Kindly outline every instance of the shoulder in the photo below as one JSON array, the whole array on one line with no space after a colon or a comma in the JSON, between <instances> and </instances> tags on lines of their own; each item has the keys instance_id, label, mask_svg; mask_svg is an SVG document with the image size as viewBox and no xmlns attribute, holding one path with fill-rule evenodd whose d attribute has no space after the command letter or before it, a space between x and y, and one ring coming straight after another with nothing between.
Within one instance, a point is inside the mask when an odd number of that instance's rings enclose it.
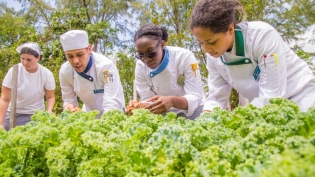
<instances>
[{"instance_id":1,"label":"shoulder","mask_svg":"<svg viewBox=\"0 0 315 177\"><path fill-rule=\"evenodd\" d=\"M166 49L171 53L169 54L180 55L185 55L194 54L189 50L184 48L173 46L166 46Z\"/></svg>"},{"instance_id":2,"label":"shoulder","mask_svg":"<svg viewBox=\"0 0 315 177\"><path fill-rule=\"evenodd\" d=\"M167 46L168 51L169 49L170 55L170 66L174 66L174 65L178 67L191 67L189 66L193 63L198 63L193 53L189 50L184 48L171 46Z\"/></svg>"},{"instance_id":3,"label":"shoulder","mask_svg":"<svg viewBox=\"0 0 315 177\"><path fill-rule=\"evenodd\" d=\"M243 30L241 31L249 31L247 30L256 31L262 31L260 32L271 30L275 30L275 28L269 24L265 22L261 21L253 21L249 22L243 22L237 25Z\"/></svg>"},{"instance_id":4,"label":"shoulder","mask_svg":"<svg viewBox=\"0 0 315 177\"><path fill-rule=\"evenodd\" d=\"M114 62L107 57L102 54L97 53L93 52L92 51L92 56L97 67L102 66L109 66L114 65Z\"/></svg>"},{"instance_id":5,"label":"shoulder","mask_svg":"<svg viewBox=\"0 0 315 177\"><path fill-rule=\"evenodd\" d=\"M61 65L60 69L59 73L60 71L60 74L66 74L72 72L73 68L72 67L68 61L67 61Z\"/></svg>"},{"instance_id":6,"label":"shoulder","mask_svg":"<svg viewBox=\"0 0 315 177\"><path fill-rule=\"evenodd\" d=\"M47 68L39 64L38 63L39 67L39 72L36 73L40 76L39 77L46 81L53 79L54 79L53 73Z\"/></svg>"},{"instance_id":7,"label":"shoulder","mask_svg":"<svg viewBox=\"0 0 315 177\"><path fill-rule=\"evenodd\" d=\"M171 46L167 46L166 48L169 52L169 56L171 60L169 60L178 64L182 63L183 62L187 62L189 65L192 62L196 62L196 59L193 53L189 50L184 48Z\"/></svg>"},{"instance_id":8,"label":"shoulder","mask_svg":"<svg viewBox=\"0 0 315 177\"><path fill-rule=\"evenodd\" d=\"M142 61L138 60L136 61L136 65L135 69L136 73L148 73L150 69L142 62Z\"/></svg>"},{"instance_id":9,"label":"shoulder","mask_svg":"<svg viewBox=\"0 0 315 177\"><path fill-rule=\"evenodd\" d=\"M38 64L39 66L40 71L45 73L52 74L52 73L49 69L45 67L40 64Z\"/></svg>"}]
</instances>

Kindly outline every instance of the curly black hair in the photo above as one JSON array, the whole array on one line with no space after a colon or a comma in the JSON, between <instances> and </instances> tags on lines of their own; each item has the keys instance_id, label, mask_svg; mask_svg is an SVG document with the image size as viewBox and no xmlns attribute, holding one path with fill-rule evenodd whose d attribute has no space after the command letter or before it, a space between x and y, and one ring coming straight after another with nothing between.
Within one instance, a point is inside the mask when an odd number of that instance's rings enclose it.
<instances>
[{"instance_id":1,"label":"curly black hair","mask_svg":"<svg viewBox=\"0 0 315 177\"><path fill-rule=\"evenodd\" d=\"M244 8L237 0L200 0L195 6L193 10L190 22L190 26L191 30L196 27L208 28L214 33L227 32L230 25L232 24L236 25L245 19L246 15Z\"/></svg>"},{"instance_id":2,"label":"curly black hair","mask_svg":"<svg viewBox=\"0 0 315 177\"><path fill-rule=\"evenodd\" d=\"M27 54L32 55L37 58L40 56L40 61L42 59L42 55L39 55L36 51L32 49L27 47L23 47L21 50L20 55L23 54Z\"/></svg>"},{"instance_id":3,"label":"curly black hair","mask_svg":"<svg viewBox=\"0 0 315 177\"><path fill-rule=\"evenodd\" d=\"M153 24L145 24L137 31L134 37L134 42L138 39L144 36L155 39L163 39L166 43L168 39L168 35L167 30L165 27L159 27Z\"/></svg>"}]
</instances>

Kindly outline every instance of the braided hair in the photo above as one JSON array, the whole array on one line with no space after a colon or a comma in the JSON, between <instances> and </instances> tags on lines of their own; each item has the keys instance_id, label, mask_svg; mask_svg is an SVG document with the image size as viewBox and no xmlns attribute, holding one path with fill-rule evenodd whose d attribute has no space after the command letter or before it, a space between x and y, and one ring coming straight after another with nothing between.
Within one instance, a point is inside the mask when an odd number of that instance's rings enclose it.
<instances>
[{"instance_id":1,"label":"braided hair","mask_svg":"<svg viewBox=\"0 0 315 177\"><path fill-rule=\"evenodd\" d=\"M138 39L144 36L150 38L157 40L158 39L163 39L166 43L168 39L168 35L167 30L165 27L159 27L153 24L145 24L137 31L134 37L134 42Z\"/></svg>"},{"instance_id":2,"label":"braided hair","mask_svg":"<svg viewBox=\"0 0 315 177\"><path fill-rule=\"evenodd\" d=\"M208 28L214 33L227 32L229 27L232 23L235 25L246 19L246 14L243 6L236 0L200 0L195 6L191 16L190 25L191 29L198 27Z\"/></svg>"}]
</instances>

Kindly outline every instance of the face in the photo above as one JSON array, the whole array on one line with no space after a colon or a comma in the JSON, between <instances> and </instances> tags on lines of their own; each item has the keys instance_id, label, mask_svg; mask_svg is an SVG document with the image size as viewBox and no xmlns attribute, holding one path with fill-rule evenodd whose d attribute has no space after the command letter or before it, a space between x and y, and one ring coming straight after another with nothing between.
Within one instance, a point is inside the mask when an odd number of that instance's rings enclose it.
<instances>
[{"instance_id":1,"label":"face","mask_svg":"<svg viewBox=\"0 0 315 177\"><path fill-rule=\"evenodd\" d=\"M86 48L73 50L67 51L65 53L67 59L73 68L78 72L83 72L86 68L88 64L90 57L91 52L92 50L90 45Z\"/></svg>"},{"instance_id":2,"label":"face","mask_svg":"<svg viewBox=\"0 0 315 177\"><path fill-rule=\"evenodd\" d=\"M20 55L20 59L22 64L28 72L36 72L38 67L38 61L40 60L40 56L36 58L34 55L24 53Z\"/></svg>"},{"instance_id":3,"label":"face","mask_svg":"<svg viewBox=\"0 0 315 177\"><path fill-rule=\"evenodd\" d=\"M151 38L145 37L141 37L135 41L136 52L138 53L139 57L138 59L140 60L147 66L151 69L156 69L160 64L163 58L163 51L164 41L162 40L155 40Z\"/></svg>"},{"instance_id":4,"label":"face","mask_svg":"<svg viewBox=\"0 0 315 177\"><path fill-rule=\"evenodd\" d=\"M232 49L234 42L234 26L232 23L229 27L228 31L224 33L225 32L217 33L213 33L210 29L201 27L196 27L192 29L193 33L197 40L201 45L206 53L207 53L214 57L219 57L223 55L227 50Z\"/></svg>"}]
</instances>

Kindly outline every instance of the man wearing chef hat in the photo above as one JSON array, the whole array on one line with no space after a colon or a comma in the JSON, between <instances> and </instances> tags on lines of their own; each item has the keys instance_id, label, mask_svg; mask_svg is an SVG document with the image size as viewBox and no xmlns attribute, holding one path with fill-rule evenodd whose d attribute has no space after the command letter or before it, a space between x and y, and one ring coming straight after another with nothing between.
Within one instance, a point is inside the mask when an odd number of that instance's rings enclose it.
<instances>
[{"instance_id":1,"label":"man wearing chef hat","mask_svg":"<svg viewBox=\"0 0 315 177\"><path fill-rule=\"evenodd\" d=\"M69 110L73 112L79 107L77 96L81 99L84 104L82 108L83 111L99 110L100 112L99 116L109 110L116 109L124 110L125 103L123 91L118 71L114 63L109 59L101 54L98 54L92 51L92 48L88 41L88 35L86 31L78 30L71 30L61 35L60 40L67 59L67 62L62 65L59 72L59 79L62 92L63 106L63 110Z\"/></svg>"}]
</instances>

